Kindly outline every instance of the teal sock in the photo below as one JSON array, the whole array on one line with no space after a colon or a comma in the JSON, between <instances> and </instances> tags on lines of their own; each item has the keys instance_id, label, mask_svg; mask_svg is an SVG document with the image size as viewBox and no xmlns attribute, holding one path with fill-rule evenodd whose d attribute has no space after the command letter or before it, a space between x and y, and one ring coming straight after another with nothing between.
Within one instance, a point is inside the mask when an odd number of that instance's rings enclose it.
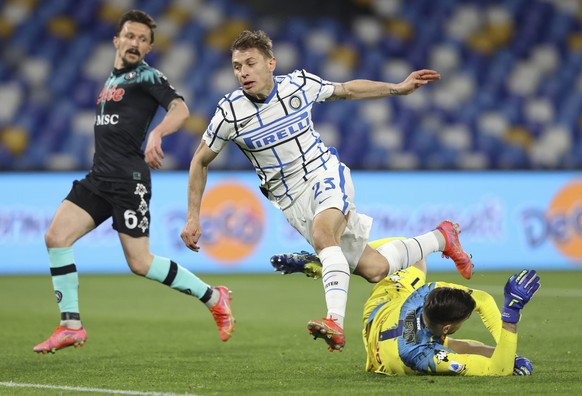
<instances>
[{"instance_id":1,"label":"teal sock","mask_svg":"<svg viewBox=\"0 0 582 396\"><path fill-rule=\"evenodd\" d=\"M208 300L212 292L212 288L201 280L195 275L186 269L167 258L155 256L146 277L149 279L155 280L181 292L192 295L205 302L204 299Z\"/></svg>"},{"instance_id":2,"label":"teal sock","mask_svg":"<svg viewBox=\"0 0 582 396\"><path fill-rule=\"evenodd\" d=\"M48 248L50 268L53 286L61 314L66 313L79 313L78 292L78 274L74 263L74 259L72 247L64 248Z\"/></svg>"}]
</instances>

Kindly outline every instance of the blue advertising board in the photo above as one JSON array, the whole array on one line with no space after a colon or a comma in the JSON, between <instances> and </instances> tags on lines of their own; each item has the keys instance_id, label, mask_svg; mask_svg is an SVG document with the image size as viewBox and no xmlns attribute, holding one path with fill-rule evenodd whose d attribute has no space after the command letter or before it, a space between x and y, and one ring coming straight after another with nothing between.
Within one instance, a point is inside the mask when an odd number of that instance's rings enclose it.
<instances>
[{"instance_id":1,"label":"blue advertising board","mask_svg":"<svg viewBox=\"0 0 582 396\"><path fill-rule=\"evenodd\" d=\"M473 255L476 271L501 270L513 271L526 267L541 269L582 270L582 174L573 172L352 172L356 191L357 210L374 218L371 239L389 236L415 236L429 231L445 218L461 224L463 246ZM270 256L277 253L311 249L300 235L287 224L282 214L263 197L258 188L258 179L253 172L210 172L202 206L201 220L203 228L202 249L196 254L183 245L179 235L186 218L187 172L154 172L150 230L151 250L158 255L168 257L197 273L235 273L272 271L269 261ZM44 243L44 234L56 209L69 190L73 180L84 177L84 173L1 173L0 181L0 274L48 274L48 260ZM117 235L109 220L74 244L75 261L80 272L87 273L108 273L129 272ZM434 254L429 257L429 267L436 271L455 270L452 262Z\"/></svg>"}]
</instances>

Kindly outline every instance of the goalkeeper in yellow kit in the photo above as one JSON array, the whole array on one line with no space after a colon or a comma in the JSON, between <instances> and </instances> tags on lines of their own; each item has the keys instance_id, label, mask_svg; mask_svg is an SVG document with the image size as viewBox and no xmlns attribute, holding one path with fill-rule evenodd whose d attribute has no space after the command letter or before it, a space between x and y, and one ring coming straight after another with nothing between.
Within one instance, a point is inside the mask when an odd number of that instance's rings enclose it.
<instances>
[{"instance_id":1,"label":"goalkeeper in yellow kit","mask_svg":"<svg viewBox=\"0 0 582 396\"><path fill-rule=\"evenodd\" d=\"M364 321L363 340L367 354L366 371L390 375L413 375L418 374L484 376L531 375L534 368L528 359L517 355L517 323L520 317L520 312L540 286L539 278L534 270L524 270L510 277L504 288L505 302L501 313L492 296L483 291L445 282L426 282L426 262L422 260L409 268L395 272L376 284L364 307ZM276 270L282 271L282 264L288 273L301 272L313 277L319 261L317 256L303 252L299 254L273 255L272 263ZM496 347L488 346L476 341L456 339L451 337L471 315L473 311L477 312L495 340ZM294 266L292 271L289 265L291 259ZM304 270L300 269L297 263L302 263Z\"/></svg>"},{"instance_id":2,"label":"goalkeeper in yellow kit","mask_svg":"<svg viewBox=\"0 0 582 396\"><path fill-rule=\"evenodd\" d=\"M442 375L489 376L520 375L531 375L533 368L529 359L516 355L517 343L517 323L520 317L520 311L540 286L535 270L524 270L509 279L504 290L506 300L501 314L492 296L485 292L459 285L443 282L426 283L426 266L423 261L407 269L399 271L377 283L364 307L364 323L363 338L367 355L366 370L389 375L410 375L420 373ZM477 312L497 343L495 348L473 341L450 338L471 315L473 311Z\"/></svg>"}]
</instances>

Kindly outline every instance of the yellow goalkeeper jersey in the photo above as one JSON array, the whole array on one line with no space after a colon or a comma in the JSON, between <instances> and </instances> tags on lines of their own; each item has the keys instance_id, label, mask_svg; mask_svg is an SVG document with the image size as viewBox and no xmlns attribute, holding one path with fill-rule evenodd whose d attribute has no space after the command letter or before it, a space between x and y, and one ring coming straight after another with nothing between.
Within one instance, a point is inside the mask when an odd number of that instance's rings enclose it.
<instances>
[{"instance_id":1,"label":"yellow goalkeeper jersey","mask_svg":"<svg viewBox=\"0 0 582 396\"><path fill-rule=\"evenodd\" d=\"M497 376L512 375L517 345L517 335L502 328L501 314L492 296L485 292L459 285L443 282L425 283L425 273L413 267L392 274L375 286L364 307L364 322L363 339L367 354L366 370L387 375L409 375L420 374L486 376ZM475 310L498 344L491 358L474 354L457 354L449 348L447 337L435 337L424 325L421 318L424 301L429 292L436 287L451 287L465 290L471 294L476 303Z\"/></svg>"}]
</instances>

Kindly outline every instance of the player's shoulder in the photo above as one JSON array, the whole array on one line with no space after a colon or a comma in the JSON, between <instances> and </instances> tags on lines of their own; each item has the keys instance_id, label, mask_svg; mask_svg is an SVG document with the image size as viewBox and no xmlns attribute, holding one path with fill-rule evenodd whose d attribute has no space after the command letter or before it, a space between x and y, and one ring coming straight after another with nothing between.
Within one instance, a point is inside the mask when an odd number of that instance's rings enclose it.
<instances>
[{"instance_id":1,"label":"player's shoulder","mask_svg":"<svg viewBox=\"0 0 582 396\"><path fill-rule=\"evenodd\" d=\"M131 76L133 78L137 79L138 82L142 82L159 83L163 81L167 81L167 77L159 70L157 68L150 66L146 61L142 61L136 68L126 74L126 79Z\"/></svg>"},{"instance_id":2,"label":"player's shoulder","mask_svg":"<svg viewBox=\"0 0 582 396\"><path fill-rule=\"evenodd\" d=\"M322 78L315 74L308 71L304 69L297 69L285 75L280 75L275 77L276 81L283 82L287 80L293 82L302 81L300 82L305 82L306 80L310 80L320 82Z\"/></svg>"},{"instance_id":3,"label":"player's shoulder","mask_svg":"<svg viewBox=\"0 0 582 396\"><path fill-rule=\"evenodd\" d=\"M245 98L242 88L238 88L226 94L220 99L219 104L221 104L227 102L235 102Z\"/></svg>"},{"instance_id":4,"label":"player's shoulder","mask_svg":"<svg viewBox=\"0 0 582 396\"><path fill-rule=\"evenodd\" d=\"M278 76L281 79L278 82L283 92L293 92L297 90L301 90L305 92L310 92L315 95L319 95L321 91L322 87L333 84L318 75L304 69L298 69L286 75Z\"/></svg>"},{"instance_id":5,"label":"player's shoulder","mask_svg":"<svg viewBox=\"0 0 582 396\"><path fill-rule=\"evenodd\" d=\"M232 122L235 118L235 112L238 116L242 112L255 111L255 110L250 101L244 94L241 88L239 88L223 96L218 102L214 116L223 118L226 122Z\"/></svg>"},{"instance_id":6,"label":"player's shoulder","mask_svg":"<svg viewBox=\"0 0 582 396\"><path fill-rule=\"evenodd\" d=\"M437 282L429 282L417 288L417 289L412 293L420 296L423 298L431 292L438 285Z\"/></svg>"},{"instance_id":7,"label":"player's shoulder","mask_svg":"<svg viewBox=\"0 0 582 396\"><path fill-rule=\"evenodd\" d=\"M286 74L277 75L274 77L275 81L280 82L291 79L301 78L302 74L306 71L302 69L296 69L291 72Z\"/></svg>"},{"instance_id":8,"label":"player's shoulder","mask_svg":"<svg viewBox=\"0 0 582 396\"><path fill-rule=\"evenodd\" d=\"M220 108L227 108L239 107L249 101L243 93L242 88L237 89L224 95L219 101L217 107Z\"/></svg>"}]
</instances>

